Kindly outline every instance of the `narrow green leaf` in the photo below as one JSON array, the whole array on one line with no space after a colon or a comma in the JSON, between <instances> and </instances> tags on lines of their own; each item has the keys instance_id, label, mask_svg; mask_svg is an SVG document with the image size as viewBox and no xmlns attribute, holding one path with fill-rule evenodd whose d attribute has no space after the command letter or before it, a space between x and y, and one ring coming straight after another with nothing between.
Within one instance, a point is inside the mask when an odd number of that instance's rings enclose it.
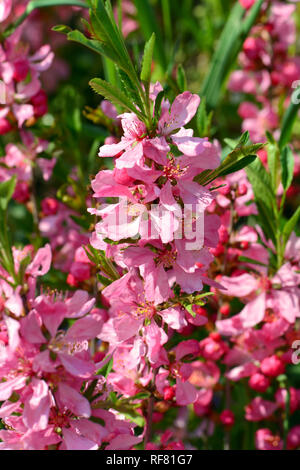
<instances>
[{"instance_id":1,"label":"narrow green leaf","mask_svg":"<svg viewBox=\"0 0 300 470\"><path fill-rule=\"evenodd\" d=\"M131 397L130 398L131 401L136 400L142 400L147 399L152 395L148 392L141 392Z\"/></svg>"},{"instance_id":2,"label":"narrow green leaf","mask_svg":"<svg viewBox=\"0 0 300 470\"><path fill-rule=\"evenodd\" d=\"M182 94L187 88L187 84L186 75L183 67L180 63L177 68L177 84L180 91Z\"/></svg>"},{"instance_id":3,"label":"narrow green leaf","mask_svg":"<svg viewBox=\"0 0 300 470\"><path fill-rule=\"evenodd\" d=\"M16 175L13 175L11 179L0 183L0 206L1 210L5 211L7 208L9 202L14 192L17 180Z\"/></svg>"},{"instance_id":4,"label":"narrow green leaf","mask_svg":"<svg viewBox=\"0 0 300 470\"><path fill-rule=\"evenodd\" d=\"M206 101L205 95L201 100L200 104L198 108L196 117L197 125L197 129L199 137L205 137L209 136L213 114L212 110L210 113L207 112Z\"/></svg>"},{"instance_id":5,"label":"narrow green leaf","mask_svg":"<svg viewBox=\"0 0 300 470\"><path fill-rule=\"evenodd\" d=\"M155 101L154 114L154 118L157 120L159 120L161 109L161 104L165 94L164 90L163 90L158 93L158 94Z\"/></svg>"},{"instance_id":6,"label":"narrow green leaf","mask_svg":"<svg viewBox=\"0 0 300 470\"><path fill-rule=\"evenodd\" d=\"M240 159L238 162L228 167L220 173L219 174L218 176L223 177L229 174L231 174L245 168L246 167L252 163L257 157L256 155L249 155L245 157Z\"/></svg>"},{"instance_id":7,"label":"narrow green leaf","mask_svg":"<svg viewBox=\"0 0 300 470\"><path fill-rule=\"evenodd\" d=\"M143 58L142 65L141 73L140 77L142 81L146 83L150 83L151 77L151 71L153 54L155 42L155 33L153 33L150 38L145 45Z\"/></svg>"},{"instance_id":8,"label":"narrow green leaf","mask_svg":"<svg viewBox=\"0 0 300 470\"><path fill-rule=\"evenodd\" d=\"M236 147L241 147L245 145L246 145L246 144L249 140L249 132L247 131L245 131L241 136Z\"/></svg>"},{"instance_id":9,"label":"narrow green leaf","mask_svg":"<svg viewBox=\"0 0 300 470\"><path fill-rule=\"evenodd\" d=\"M107 82L99 78L94 78L89 83L93 90L99 94L103 96L114 104L121 106L128 111L133 112L143 121L144 117L136 108L132 102L121 90Z\"/></svg>"},{"instance_id":10,"label":"narrow green leaf","mask_svg":"<svg viewBox=\"0 0 300 470\"><path fill-rule=\"evenodd\" d=\"M105 278L107 277L100 275L98 272L97 274L97 278L100 283L104 286L106 287L110 285L113 281L111 279Z\"/></svg>"},{"instance_id":11,"label":"narrow green leaf","mask_svg":"<svg viewBox=\"0 0 300 470\"><path fill-rule=\"evenodd\" d=\"M263 144L252 144L247 146L237 147L229 153L218 168L212 171L206 170L194 178L194 182L195 181L202 185L206 185L210 183L220 175L223 174L227 174L228 169L231 174L231 168L238 164L239 161L246 157L251 156L251 159L248 159L241 164L243 168L244 163L249 165L249 161L253 161L254 154L265 145Z\"/></svg>"},{"instance_id":12,"label":"narrow green leaf","mask_svg":"<svg viewBox=\"0 0 300 470\"><path fill-rule=\"evenodd\" d=\"M101 369L97 370L96 375L101 375L105 377L106 378L111 371L113 367L113 357L111 357L111 358Z\"/></svg>"},{"instance_id":13,"label":"narrow green leaf","mask_svg":"<svg viewBox=\"0 0 300 470\"><path fill-rule=\"evenodd\" d=\"M282 170L282 174L281 179L283 187L285 191L291 186L293 180L294 170L294 156L292 151L290 147L286 145L281 152L280 157L280 161Z\"/></svg>"},{"instance_id":14,"label":"narrow green leaf","mask_svg":"<svg viewBox=\"0 0 300 470\"><path fill-rule=\"evenodd\" d=\"M120 79L120 83L124 92L130 99L134 103L142 110L144 109L144 105L138 92L135 86L128 75L123 71L123 70L119 69L117 71L119 79Z\"/></svg>"},{"instance_id":15,"label":"narrow green leaf","mask_svg":"<svg viewBox=\"0 0 300 470\"><path fill-rule=\"evenodd\" d=\"M246 172L253 189L255 197L256 197L260 200L263 200L268 207L273 210L276 199L274 191L272 189L270 177L260 160L257 159L247 168Z\"/></svg>"},{"instance_id":16,"label":"narrow green leaf","mask_svg":"<svg viewBox=\"0 0 300 470\"><path fill-rule=\"evenodd\" d=\"M129 75L132 80L136 85L139 90L141 88L140 83L133 64L127 49L122 35L117 26L113 16L110 3L106 1L106 7L102 0L92 0L91 4L92 8L90 12L90 18L92 27L96 38L110 50L113 52L117 59L107 56L110 58Z\"/></svg>"},{"instance_id":17,"label":"narrow green leaf","mask_svg":"<svg viewBox=\"0 0 300 470\"><path fill-rule=\"evenodd\" d=\"M103 55L111 60L115 63L120 63L119 59L114 50L109 46L97 40L88 39L84 34L77 30L69 32L67 36L69 40L79 43L87 47L102 56Z\"/></svg>"},{"instance_id":18,"label":"narrow green leaf","mask_svg":"<svg viewBox=\"0 0 300 470\"><path fill-rule=\"evenodd\" d=\"M300 101L299 97L300 87L298 87L293 93L291 97L291 102L283 117L281 127L281 134L279 140L279 145L280 151L288 144L291 138L292 134L293 127L297 116L300 105Z\"/></svg>"},{"instance_id":19,"label":"narrow green leaf","mask_svg":"<svg viewBox=\"0 0 300 470\"><path fill-rule=\"evenodd\" d=\"M264 0L257 0L250 10L243 21L245 11L238 1L236 2L226 23L218 43L217 48L213 57L212 64L204 82L200 95L206 96L207 100L207 104L210 109L216 107L220 98L222 86L226 79L231 68L235 62L238 55L242 47L244 41L256 20Z\"/></svg>"},{"instance_id":20,"label":"narrow green leaf","mask_svg":"<svg viewBox=\"0 0 300 470\"><path fill-rule=\"evenodd\" d=\"M299 206L293 215L286 223L284 226L282 233L283 240L284 244L285 245L289 239L297 224L300 217L300 208Z\"/></svg>"},{"instance_id":21,"label":"narrow green leaf","mask_svg":"<svg viewBox=\"0 0 300 470\"><path fill-rule=\"evenodd\" d=\"M261 266L266 267L268 267L269 266L257 260L243 256L239 256L238 259L239 261L247 263Z\"/></svg>"},{"instance_id":22,"label":"narrow green leaf","mask_svg":"<svg viewBox=\"0 0 300 470\"><path fill-rule=\"evenodd\" d=\"M70 27L66 25L57 25L53 27L52 26L51 30L57 32L65 34L67 34L72 31Z\"/></svg>"},{"instance_id":23,"label":"narrow green leaf","mask_svg":"<svg viewBox=\"0 0 300 470\"><path fill-rule=\"evenodd\" d=\"M252 164L247 167L246 171L248 178L251 183L259 213L260 222L267 238L271 239L275 244L277 239L276 210L276 197L271 182L270 176L259 159L256 159Z\"/></svg>"},{"instance_id":24,"label":"narrow green leaf","mask_svg":"<svg viewBox=\"0 0 300 470\"><path fill-rule=\"evenodd\" d=\"M152 6L148 0L133 0L137 10L138 18L141 29L145 39L148 40L154 31L156 38L156 47L154 53L155 58L159 63L163 71L165 71L167 66L167 62L165 53L164 48L164 43L163 38L161 32L161 28L156 19Z\"/></svg>"},{"instance_id":25,"label":"narrow green leaf","mask_svg":"<svg viewBox=\"0 0 300 470\"><path fill-rule=\"evenodd\" d=\"M267 152L268 158L268 166L271 178L272 187L274 192L276 191L279 181L278 182L279 151L277 143L269 132L266 133L268 140Z\"/></svg>"}]
</instances>

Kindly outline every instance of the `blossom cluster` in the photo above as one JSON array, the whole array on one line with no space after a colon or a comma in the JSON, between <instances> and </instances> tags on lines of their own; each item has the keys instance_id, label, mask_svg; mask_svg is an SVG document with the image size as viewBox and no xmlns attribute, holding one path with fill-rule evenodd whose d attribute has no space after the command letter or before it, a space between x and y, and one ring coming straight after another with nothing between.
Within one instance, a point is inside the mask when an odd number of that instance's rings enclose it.
<instances>
[{"instance_id":1,"label":"blossom cluster","mask_svg":"<svg viewBox=\"0 0 300 470\"><path fill-rule=\"evenodd\" d=\"M100 127L82 124L69 101L66 113L71 122L65 146L63 114L57 125L47 105L61 78L68 76L70 66L53 53L63 40L44 45L46 28L51 27L52 16L43 16L38 9L12 31L8 30L24 12L28 1L3 0L0 4L0 234L0 450L189 450L221 447L227 449L237 442L240 446L263 450L300 449L300 389L296 379L295 344L300 346L300 237L296 224L284 206L286 195L293 196L299 169L296 139L289 142L296 167L280 169L279 160L271 167L270 148L252 144L263 142L276 147L282 128L281 114L289 105L293 82L300 76L300 61L289 52L296 35L293 4L265 1L239 56L239 69L231 73L229 90L248 96L238 107L244 133L238 142L228 138L223 149L223 142L199 131L198 123L206 112L203 97L182 89L168 77L169 88L143 79L132 96L138 95L139 107L125 99L126 113L121 105L126 90L135 84L119 70L115 82L126 85L114 100L103 99L96 110L86 106L83 114ZM137 7L125 0L111 10L125 37L134 37L140 28ZM259 185L270 181L272 205L262 208L252 176L244 168L245 159L253 160L258 152ZM76 6L60 8L52 14L72 23L74 13L82 16L93 48L97 41L86 12ZM91 156L80 155L82 142L90 144L85 130L96 136L92 146L100 151L90 166ZM9 219L19 211L31 228L9 233ZM268 209L275 214L276 236L263 224ZM255 2L251 0L239 0L248 13ZM291 172L289 191L282 175ZM248 431L241 437L241 422ZM109 84L109 96L117 92ZM279 229L288 226L283 237ZM155 67L156 55L150 68Z\"/></svg>"}]
</instances>

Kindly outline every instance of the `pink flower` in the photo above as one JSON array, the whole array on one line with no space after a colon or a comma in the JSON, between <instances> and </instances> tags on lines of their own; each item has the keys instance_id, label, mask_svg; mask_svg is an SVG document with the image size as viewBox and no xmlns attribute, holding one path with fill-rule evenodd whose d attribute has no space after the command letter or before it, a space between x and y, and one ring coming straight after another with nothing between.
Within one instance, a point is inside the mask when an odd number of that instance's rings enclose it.
<instances>
[{"instance_id":1,"label":"pink flower","mask_svg":"<svg viewBox=\"0 0 300 470\"><path fill-rule=\"evenodd\" d=\"M278 435L273 435L271 431L269 429L263 428L265 429L260 429L257 431L255 436L256 448L260 450L282 450L283 446L283 442Z\"/></svg>"},{"instance_id":2,"label":"pink flower","mask_svg":"<svg viewBox=\"0 0 300 470\"><path fill-rule=\"evenodd\" d=\"M260 421L266 419L272 415L277 408L278 406L277 404L267 400L265 400L260 397L255 397L249 405L247 405L245 409L246 413L245 418L249 421Z\"/></svg>"},{"instance_id":3,"label":"pink flower","mask_svg":"<svg viewBox=\"0 0 300 470\"><path fill-rule=\"evenodd\" d=\"M200 342L200 348L201 354L205 359L218 360L227 352L228 348L226 344L221 340L221 338L217 340L214 339L210 336L201 341Z\"/></svg>"},{"instance_id":4,"label":"pink flower","mask_svg":"<svg viewBox=\"0 0 300 470\"><path fill-rule=\"evenodd\" d=\"M255 0L239 0L241 5L245 8L248 9L252 7L252 6L255 2Z\"/></svg>"},{"instance_id":5,"label":"pink flower","mask_svg":"<svg viewBox=\"0 0 300 470\"><path fill-rule=\"evenodd\" d=\"M298 425L299 426L295 426L292 428L290 430L287 437L287 445L288 449L296 449L300 447L300 426Z\"/></svg>"}]
</instances>

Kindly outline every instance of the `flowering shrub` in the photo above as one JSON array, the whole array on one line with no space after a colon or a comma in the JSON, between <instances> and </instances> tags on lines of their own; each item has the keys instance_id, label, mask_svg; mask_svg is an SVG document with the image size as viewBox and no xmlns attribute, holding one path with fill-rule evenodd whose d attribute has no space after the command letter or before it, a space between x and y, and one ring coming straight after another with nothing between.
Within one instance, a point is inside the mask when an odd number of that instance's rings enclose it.
<instances>
[{"instance_id":1,"label":"flowering shrub","mask_svg":"<svg viewBox=\"0 0 300 470\"><path fill-rule=\"evenodd\" d=\"M3 0L0 4L0 450L94 450L299 449L300 383L299 376L300 318L299 158L298 123L300 59L297 55L295 11L299 9L296 2L234 1L219 13L218 21L206 22L213 7L204 1L205 10L190 6L195 16L181 3L165 1L161 10L149 0L136 1L68 0L21 1ZM175 34L183 33L180 50L174 51ZM203 77L198 69L206 62L212 60ZM197 34L197 21L206 25L206 32ZM221 40L214 42L222 23Z\"/></svg>"}]
</instances>

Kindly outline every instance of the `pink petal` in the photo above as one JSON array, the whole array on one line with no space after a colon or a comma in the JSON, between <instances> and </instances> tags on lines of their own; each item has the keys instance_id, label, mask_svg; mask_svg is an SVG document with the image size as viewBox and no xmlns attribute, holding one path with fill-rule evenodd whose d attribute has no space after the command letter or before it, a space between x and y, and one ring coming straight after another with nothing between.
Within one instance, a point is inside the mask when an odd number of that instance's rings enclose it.
<instances>
[{"instance_id":1,"label":"pink petal","mask_svg":"<svg viewBox=\"0 0 300 470\"><path fill-rule=\"evenodd\" d=\"M93 363L84 360L79 358L74 355L73 356L68 354L63 353L59 353L58 355L61 362L65 368L69 373L75 377L79 377L87 379L91 377L91 376L95 371L95 367Z\"/></svg>"},{"instance_id":2,"label":"pink petal","mask_svg":"<svg viewBox=\"0 0 300 470\"><path fill-rule=\"evenodd\" d=\"M44 380L40 380L33 378L32 382L32 386L33 394L25 401L23 415L23 421L26 426L30 429L34 431L39 431L47 428L50 410L51 401L47 384Z\"/></svg>"},{"instance_id":3,"label":"pink petal","mask_svg":"<svg viewBox=\"0 0 300 470\"><path fill-rule=\"evenodd\" d=\"M49 244L46 244L44 248L40 248L37 252L31 264L27 267L26 272L26 273L31 275L34 277L41 276L45 274L49 271L51 264L52 259L52 255L51 248Z\"/></svg>"},{"instance_id":4,"label":"pink petal","mask_svg":"<svg viewBox=\"0 0 300 470\"><path fill-rule=\"evenodd\" d=\"M72 387L62 382L58 386L58 391L56 395L59 402L77 416L80 417L89 418L91 414L91 409L89 401L80 393Z\"/></svg>"}]
</instances>

